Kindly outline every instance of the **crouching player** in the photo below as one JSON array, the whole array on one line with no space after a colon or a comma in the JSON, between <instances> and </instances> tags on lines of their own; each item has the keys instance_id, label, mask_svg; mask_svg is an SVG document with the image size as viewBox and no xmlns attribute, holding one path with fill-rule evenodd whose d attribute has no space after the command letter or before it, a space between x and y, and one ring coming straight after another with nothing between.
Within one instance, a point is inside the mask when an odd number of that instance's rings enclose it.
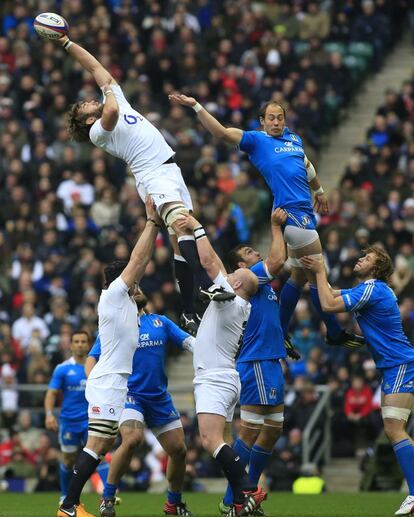
<instances>
[{"instance_id":1,"label":"crouching player","mask_svg":"<svg viewBox=\"0 0 414 517\"><path fill-rule=\"evenodd\" d=\"M125 408L121 416L119 430L123 441L113 456L100 510L101 517L115 517L115 492L122 476L128 468L134 451L144 440L144 423L150 428L169 457L167 469L168 490L164 510L164 514L187 516L191 515L181 495L184 482L186 450L184 434L180 417L167 390L168 383L164 365L166 349L169 342L181 349L192 351L194 338L182 330L166 317L155 314L149 314L144 311L148 299L139 288L133 295L139 309L140 325L137 350L134 355L132 373L128 380L128 390ZM89 354L85 368L88 375L100 357L100 343L99 335Z\"/></svg>"},{"instance_id":2,"label":"crouching player","mask_svg":"<svg viewBox=\"0 0 414 517\"><path fill-rule=\"evenodd\" d=\"M362 280L355 288L333 291L329 287L323 262L311 257L302 257L302 263L316 274L319 295L323 310L329 312L353 312L364 335L377 367L382 372L382 413L385 432L391 443L409 488L409 494L394 515L406 515L414 513L414 444L406 431L406 425L414 405L414 348L404 333L402 327L401 318L396 296L387 283L393 271L392 260L380 246L371 246L364 251L365 255L359 259L354 269L355 274Z\"/></svg>"}]
</instances>

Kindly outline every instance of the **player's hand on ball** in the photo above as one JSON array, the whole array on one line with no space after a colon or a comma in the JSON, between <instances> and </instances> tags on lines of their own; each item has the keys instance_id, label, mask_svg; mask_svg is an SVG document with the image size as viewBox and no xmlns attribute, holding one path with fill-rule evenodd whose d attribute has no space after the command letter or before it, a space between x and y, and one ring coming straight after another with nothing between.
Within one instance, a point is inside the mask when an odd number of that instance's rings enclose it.
<instances>
[{"instance_id":1,"label":"player's hand on ball","mask_svg":"<svg viewBox=\"0 0 414 517\"><path fill-rule=\"evenodd\" d=\"M178 94L171 94L168 96L170 101L173 103L182 105L190 107L193 107L197 102L195 98L186 96L186 95L176 93Z\"/></svg>"},{"instance_id":2,"label":"player's hand on ball","mask_svg":"<svg viewBox=\"0 0 414 517\"><path fill-rule=\"evenodd\" d=\"M287 218L287 214L284 210L280 208L276 208L273 212L271 217L271 221L273 225L277 226L281 226L286 222Z\"/></svg>"},{"instance_id":3,"label":"player's hand on ball","mask_svg":"<svg viewBox=\"0 0 414 517\"><path fill-rule=\"evenodd\" d=\"M315 212L324 215L329 213L329 210L328 201L325 195L326 194L318 194L320 195L315 195L313 207Z\"/></svg>"},{"instance_id":4,"label":"player's hand on ball","mask_svg":"<svg viewBox=\"0 0 414 517\"><path fill-rule=\"evenodd\" d=\"M54 415L47 415L45 421L45 425L46 429L53 431L58 431L58 426L56 418L55 419Z\"/></svg>"},{"instance_id":5,"label":"player's hand on ball","mask_svg":"<svg viewBox=\"0 0 414 517\"><path fill-rule=\"evenodd\" d=\"M323 271L324 267L324 263L322 257L319 259L309 256L305 256L301 258L300 259L301 263L303 264L305 268L310 270L315 273L317 273Z\"/></svg>"}]
</instances>

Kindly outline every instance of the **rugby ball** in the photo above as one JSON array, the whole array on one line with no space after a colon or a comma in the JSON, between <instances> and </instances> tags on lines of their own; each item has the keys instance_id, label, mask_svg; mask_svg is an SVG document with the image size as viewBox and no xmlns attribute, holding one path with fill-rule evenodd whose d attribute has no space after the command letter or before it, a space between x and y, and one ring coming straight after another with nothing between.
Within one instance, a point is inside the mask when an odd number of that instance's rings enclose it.
<instances>
[{"instance_id":1,"label":"rugby ball","mask_svg":"<svg viewBox=\"0 0 414 517\"><path fill-rule=\"evenodd\" d=\"M58 39L62 37L67 34L68 30L68 25L65 19L59 15L54 13L46 12L38 15L35 19L33 24L36 31L42 38L53 40Z\"/></svg>"}]
</instances>

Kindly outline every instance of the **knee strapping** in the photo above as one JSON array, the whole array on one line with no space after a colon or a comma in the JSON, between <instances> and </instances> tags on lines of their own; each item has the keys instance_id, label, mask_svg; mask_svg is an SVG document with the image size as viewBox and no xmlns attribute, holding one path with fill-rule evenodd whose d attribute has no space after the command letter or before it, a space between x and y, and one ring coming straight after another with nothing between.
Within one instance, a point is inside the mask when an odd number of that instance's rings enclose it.
<instances>
[{"instance_id":1,"label":"knee strapping","mask_svg":"<svg viewBox=\"0 0 414 517\"><path fill-rule=\"evenodd\" d=\"M240 417L243 421L251 424L262 425L264 424L264 419L265 421L264 415L256 414L256 413L244 410L240 410Z\"/></svg>"},{"instance_id":2,"label":"knee strapping","mask_svg":"<svg viewBox=\"0 0 414 517\"><path fill-rule=\"evenodd\" d=\"M390 406L383 406L381 412L382 410L382 415L383 419L387 418L391 419L402 420L406 422L407 422L411 413L411 409L401 408Z\"/></svg>"},{"instance_id":3,"label":"knee strapping","mask_svg":"<svg viewBox=\"0 0 414 517\"><path fill-rule=\"evenodd\" d=\"M185 207L183 203L177 203L179 202L173 204L164 210L161 215L162 218L167 227L170 234L174 234L175 233L172 226L177 220L181 219L189 214L189 210Z\"/></svg>"}]
</instances>

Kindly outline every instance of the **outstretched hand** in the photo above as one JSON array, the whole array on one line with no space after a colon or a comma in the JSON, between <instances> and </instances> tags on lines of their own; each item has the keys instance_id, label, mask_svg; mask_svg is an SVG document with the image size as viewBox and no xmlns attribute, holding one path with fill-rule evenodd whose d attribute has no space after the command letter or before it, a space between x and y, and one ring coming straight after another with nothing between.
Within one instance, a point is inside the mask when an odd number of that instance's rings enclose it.
<instances>
[{"instance_id":1,"label":"outstretched hand","mask_svg":"<svg viewBox=\"0 0 414 517\"><path fill-rule=\"evenodd\" d=\"M175 104L178 104L189 107L194 107L197 102L195 98L186 96L187 95L177 93L175 94L170 94L168 97L171 102Z\"/></svg>"},{"instance_id":2,"label":"outstretched hand","mask_svg":"<svg viewBox=\"0 0 414 517\"><path fill-rule=\"evenodd\" d=\"M329 208L328 201L325 195L326 194L318 194L320 195L315 195L314 199L314 203L313 205L314 211L322 215L325 215L329 213Z\"/></svg>"},{"instance_id":3,"label":"outstretched hand","mask_svg":"<svg viewBox=\"0 0 414 517\"><path fill-rule=\"evenodd\" d=\"M145 199L145 203L147 218L150 219L154 220L157 224L161 225L162 221L159 215L158 214L155 203L153 199L150 195L147 195Z\"/></svg>"},{"instance_id":4,"label":"outstretched hand","mask_svg":"<svg viewBox=\"0 0 414 517\"><path fill-rule=\"evenodd\" d=\"M314 274L319 273L323 271L324 269L324 262L321 255L319 259L312 256L305 256L301 258L300 259L301 263L303 264L305 268L311 270Z\"/></svg>"},{"instance_id":5,"label":"outstretched hand","mask_svg":"<svg viewBox=\"0 0 414 517\"><path fill-rule=\"evenodd\" d=\"M276 208L272 213L271 220L272 224L276 226L281 226L286 222L287 218L287 214L284 209L278 208Z\"/></svg>"},{"instance_id":6,"label":"outstretched hand","mask_svg":"<svg viewBox=\"0 0 414 517\"><path fill-rule=\"evenodd\" d=\"M193 230L199 226L200 226L200 223L191 215L186 215L188 216L184 216L179 219L177 219L176 224L180 230Z\"/></svg>"}]
</instances>

